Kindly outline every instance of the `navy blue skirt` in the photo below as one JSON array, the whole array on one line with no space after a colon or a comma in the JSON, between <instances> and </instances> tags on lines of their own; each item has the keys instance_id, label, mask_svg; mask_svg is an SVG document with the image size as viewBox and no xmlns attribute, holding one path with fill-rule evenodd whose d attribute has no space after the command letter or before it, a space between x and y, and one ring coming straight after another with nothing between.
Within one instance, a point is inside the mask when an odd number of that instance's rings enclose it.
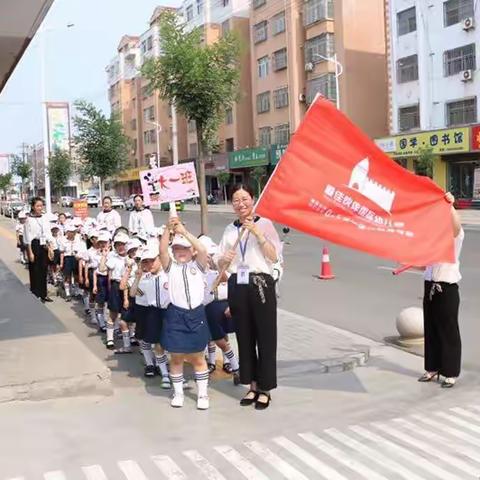
<instances>
[{"instance_id":1,"label":"navy blue skirt","mask_svg":"<svg viewBox=\"0 0 480 480\"><path fill-rule=\"evenodd\" d=\"M122 320L123 320L128 323L134 323L136 322L135 317L135 297L130 297L129 295L129 307L127 310L123 310L122 315Z\"/></svg>"},{"instance_id":2,"label":"navy blue skirt","mask_svg":"<svg viewBox=\"0 0 480 480\"><path fill-rule=\"evenodd\" d=\"M111 312L118 313L123 313L124 309L123 308L123 292L120 288L120 282L113 280L110 282L110 286L108 296L108 308Z\"/></svg>"},{"instance_id":3,"label":"navy blue skirt","mask_svg":"<svg viewBox=\"0 0 480 480\"><path fill-rule=\"evenodd\" d=\"M136 331L136 338L152 344L162 344L162 333L166 311L165 309L160 309L153 306L144 307L146 306L135 305Z\"/></svg>"},{"instance_id":4,"label":"navy blue skirt","mask_svg":"<svg viewBox=\"0 0 480 480\"><path fill-rule=\"evenodd\" d=\"M212 341L216 341L222 339L229 333L234 333L233 320L226 317L224 312L228 307L228 300L214 300L214 301L205 306L205 312Z\"/></svg>"},{"instance_id":5,"label":"navy blue skirt","mask_svg":"<svg viewBox=\"0 0 480 480\"><path fill-rule=\"evenodd\" d=\"M170 304L166 311L160 344L168 351L174 353L195 353L202 352L205 348L210 338L210 334L205 313L205 308L203 305L191 310L184 309Z\"/></svg>"},{"instance_id":6,"label":"navy blue skirt","mask_svg":"<svg viewBox=\"0 0 480 480\"><path fill-rule=\"evenodd\" d=\"M76 275L78 272L78 263L75 257L76 256L64 256L63 267L63 274L66 280L71 278L72 274Z\"/></svg>"},{"instance_id":7,"label":"navy blue skirt","mask_svg":"<svg viewBox=\"0 0 480 480\"><path fill-rule=\"evenodd\" d=\"M108 288L108 276L104 275L97 274L97 293L95 297L95 302L98 304L102 305L108 302L109 295Z\"/></svg>"}]
</instances>

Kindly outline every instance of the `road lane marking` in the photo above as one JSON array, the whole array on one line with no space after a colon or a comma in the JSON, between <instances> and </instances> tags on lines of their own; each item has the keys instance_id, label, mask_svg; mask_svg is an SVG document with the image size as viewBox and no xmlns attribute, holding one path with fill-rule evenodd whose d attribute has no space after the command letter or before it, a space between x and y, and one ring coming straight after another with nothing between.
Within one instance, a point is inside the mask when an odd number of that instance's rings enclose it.
<instances>
[{"instance_id":1,"label":"road lane marking","mask_svg":"<svg viewBox=\"0 0 480 480\"><path fill-rule=\"evenodd\" d=\"M456 417L452 415L447 414L443 412L436 412L435 415L450 421L451 422L463 427L471 431L478 433L480 433L480 426L473 425L467 421L464 420Z\"/></svg>"},{"instance_id":2,"label":"road lane marking","mask_svg":"<svg viewBox=\"0 0 480 480\"><path fill-rule=\"evenodd\" d=\"M220 445L213 448L219 453L239 471L243 476L249 480L269 480L267 476L265 475L259 470L251 463L234 449L227 445Z\"/></svg>"},{"instance_id":3,"label":"road lane marking","mask_svg":"<svg viewBox=\"0 0 480 480\"><path fill-rule=\"evenodd\" d=\"M401 476L406 480L425 480L424 477L416 474L404 467L399 463L391 459L377 451L366 446L362 443L332 428L323 432L352 449L360 453L379 465Z\"/></svg>"},{"instance_id":4,"label":"road lane marking","mask_svg":"<svg viewBox=\"0 0 480 480\"><path fill-rule=\"evenodd\" d=\"M108 480L101 466L97 465L92 465L90 466L82 467L82 470L87 480Z\"/></svg>"},{"instance_id":5,"label":"road lane marking","mask_svg":"<svg viewBox=\"0 0 480 480\"><path fill-rule=\"evenodd\" d=\"M364 427L356 426L351 426L350 429L364 438L374 442L378 445L396 453L407 460L435 476L436 478L440 478L444 480L461 480L461 478L431 463L425 459L386 439L385 438L371 432Z\"/></svg>"},{"instance_id":6,"label":"road lane marking","mask_svg":"<svg viewBox=\"0 0 480 480\"><path fill-rule=\"evenodd\" d=\"M478 415L472 412L470 412L462 408L456 407L454 408L450 408L450 411L462 416L473 420L477 422L480 422L480 415Z\"/></svg>"},{"instance_id":7,"label":"road lane marking","mask_svg":"<svg viewBox=\"0 0 480 480\"><path fill-rule=\"evenodd\" d=\"M204 457L196 450L189 450L182 453L194 463L194 464L203 474L208 480L225 480L224 476L220 474L216 467L214 466Z\"/></svg>"},{"instance_id":8,"label":"road lane marking","mask_svg":"<svg viewBox=\"0 0 480 480\"><path fill-rule=\"evenodd\" d=\"M245 444L250 450L256 454L270 465L276 470L289 480L308 480L308 478L293 467L287 462L281 458L265 446L260 443L261 442L252 441L250 442L245 442Z\"/></svg>"},{"instance_id":9,"label":"road lane marking","mask_svg":"<svg viewBox=\"0 0 480 480\"><path fill-rule=\"evenodd\" d=\"M345 455L345 452L337 448L320 438L312 432L302 434L298 434L301 438L340 463L346 466L355 472L369 480L388 480L387 478L375 472L361 463Z\"/></svg>"},{"instance_id":10,"label":"road lane marking","mask_svg":"<svg viewBox=\"0 0 480 480\"><path fill-rule=\"evenodd\" d=\"M164 455L159 455L153 456L151 458L153 462L160 471L170 480L183 480L187 478L187 477L177 464L168 456Z\"/></svg>"},{"instance_id":11,"label":"road lane marking","mask_svg":"<svg viewBox=\"0 0 480 480\"><path fill-rule=\"evenodd\" d=\"M61 471L52 471L44 474L44 479L47 480L66 480L66 478L63 472Z\"/></svg>"},{"instance_id":12,"label":"road lane marking","mask_svg":"<svg viewBox=\"0 0 480 480\"><path fill-rule=\"evenodd\" d=\"M290 453L294 455L318 473L328 480L348 480L343 475L339 474L336 470L322 462L318 459L285 437L274 437L274 442L284 448Z\"/></svg>"},{"instance_id":13,"label":"road lane marking","mask_svg":"<svg viewBox=\"0 0 480 480\"><path fill-rule=\"evenodd\" d=\"M137 462L131 460L122 461L118 462L118 466L128 480L149 480L141 469Z\"/></svg>"}]
</instances>

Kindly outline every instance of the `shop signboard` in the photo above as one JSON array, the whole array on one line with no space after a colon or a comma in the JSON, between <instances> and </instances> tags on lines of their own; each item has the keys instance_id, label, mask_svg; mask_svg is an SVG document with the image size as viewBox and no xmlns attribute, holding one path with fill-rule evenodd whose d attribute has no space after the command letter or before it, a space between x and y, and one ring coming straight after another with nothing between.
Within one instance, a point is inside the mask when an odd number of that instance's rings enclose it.
<instances>
[{"instance_id":1,"label":"shop signboard","mask_svg":"<svg viewBox=\"0 0 480 480\"><path fill-rule=\"evenodd\" d=\"M288 146L287 144L273 144L271 148L271 164L274 165L278 164L278 163L285 152Z\"/></svg>"},{"instance_id":2,"label":"shop signboard","mask_svg":"<svg viewBox=\"0 0 480 480\"><path fill-rule=\"evenodd\" d=\"M474 171L474 176L473 195L473 199L480 200L480 168L476 167Z\"/></svg>"},{"instance_id":3,"label":"shop signboard","mask_svg":"<svg viewBox=\"0 0 480 480\"><path fill-rule=\"evenodd\" d=\"M88 217L89 212L88 205L87 201L82 199L83 200L76 200L73 202L73 206L74 216L77 217L84 219Z\"/></svg>"},{"instance_id":4,"label":"shop signboard","mask_svg":"<svg viewBox=\"0 0 480 480\"><path fill-rule=\"evenodd\" d=\"M472 145L472 150L475 151L480 151L480 125L477 125L471 128L471 137L472 137L471 141Z\"/></svg>"},{"instance_id":5,"label":"shop signboard","mask_svg":"<svg viewBox=\"0 0 480 480\"><path fill-rule=\"evenodd\" d=\"M269 147L258 147L256 148L244 149L229 153L229 168L232 169L244 168L268 165L269 161Z\"/></svg>"}]
</instances>

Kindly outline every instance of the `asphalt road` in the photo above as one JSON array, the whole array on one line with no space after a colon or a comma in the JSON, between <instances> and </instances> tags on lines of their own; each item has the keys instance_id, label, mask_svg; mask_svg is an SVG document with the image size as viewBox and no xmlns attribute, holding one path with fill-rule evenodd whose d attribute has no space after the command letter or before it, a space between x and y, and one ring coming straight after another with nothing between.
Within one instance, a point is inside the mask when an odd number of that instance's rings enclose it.
<instances>
[{"instance_id":1,"label":"asphalt road","mask_svg":"<svg viewBox=\"0 0 480 480\"><path fill-rule=\"evenodd\" d=\"M316 278L320 271L323 243L320 239L307 236L298 232L292 232L288 235L284 251L286 266L281 288L280 306L285 309L357 333L375 340L383 341L387 337L396 336L395 318L402 309L411 306L422 306L423 280L420 272L410 271L394 277L389 269L394 266L392 262L333 245L329 245L332 266L336 279L325 282ZM460 321L464 347L464 366L471 368L480 368L477 340L480 336L478 317L480 310L480 297L477 292L480 273L480 230L467 229L462 255L461 311ZM215 241L219 241L226 225L234 218L232 214L210 213L209 218L209 233ZM184 212L180 215L194 235L200 232L200 220L198 212ZM169 213L154 211L156 226L167 222ZM123 222L127 226L129 212L120 211ZM98 210L92 210L92 217Z\"/></svg>"}]
</instances>

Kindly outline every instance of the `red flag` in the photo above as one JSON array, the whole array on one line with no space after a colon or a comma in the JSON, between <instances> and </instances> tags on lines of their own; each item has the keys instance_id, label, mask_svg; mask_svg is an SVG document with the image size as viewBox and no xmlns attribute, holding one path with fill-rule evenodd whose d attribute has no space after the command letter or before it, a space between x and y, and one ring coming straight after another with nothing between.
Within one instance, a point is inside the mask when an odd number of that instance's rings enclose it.
<instances>
[{"instance_id":1,"label":"red flag","mask_svg":"<svg viewBox=\"0 0 480 480\"><path fill-rule=\"evenodd\" d=\"M453 235L450 206L444 198L444 192L428 178L417 176L397 164L388 156L329 101L319 98L310 108L265 189L256 208L256 213L277 222L338 244L410 265L425 265L438 262L454 262Z\"/></svg>"}]
</instances>

